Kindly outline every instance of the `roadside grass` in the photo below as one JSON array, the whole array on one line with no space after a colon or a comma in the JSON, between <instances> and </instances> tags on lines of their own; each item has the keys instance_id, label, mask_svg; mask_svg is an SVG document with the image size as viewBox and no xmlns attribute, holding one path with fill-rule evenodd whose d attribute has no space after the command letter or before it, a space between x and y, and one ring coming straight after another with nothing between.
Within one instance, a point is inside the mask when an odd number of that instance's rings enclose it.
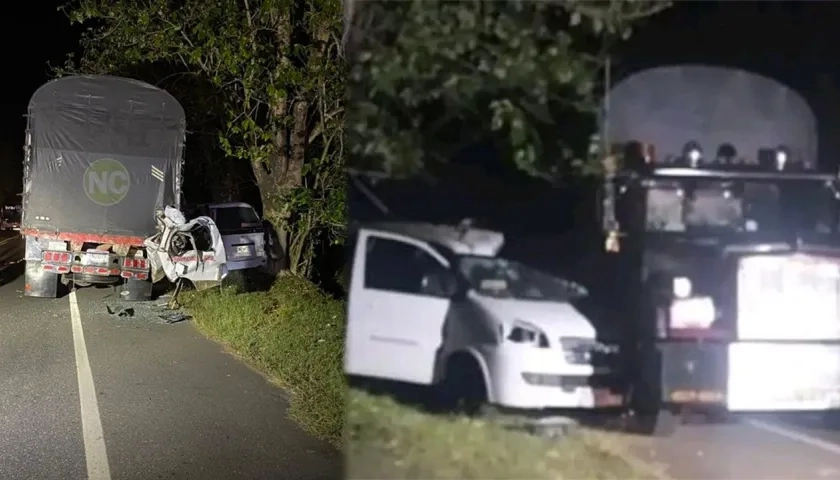
<instances>
[{"instance_id":1,"label":"roadside grass","mask_svg":"<svg viewBox=\"0 0 840 480\"><path fill-rule=\"evenodd\" d=\"M186 292L182 298L200 330L210 337L228 346L243 359L291 393L290 416L315 436L326 439L344 450L347 479L465 478L594 479L603 480L662 478L654 468L627 454L623 440L617 435L585 430L561 440L550 440L505 428L498 424L455 416L432 415L400 404L386 396L376 396L353 389L348 391L343 374L345 303L328 296L311 283L299 277L285 275L278 278L267 292L241 293L241 285L200 292Z\"/></svg>"},{"instance_id":2,"label":"roadside grass","mask_svg":"<svg viewBox=\"0 0 840 480\"><path fill-rule=\"evenodd\" d=\"M239 293L239 288L227 287L200 292L184 292L183 304L193 316L199 329L212 338L227 346L253 366L291 393L290 416L314 435L340 445L343 425L346 386L343 374L343 359L345 312L344 303L328 296L307 280L291 275L280 275L267 292Z\"/></svg>"},{"instance_id":3,"label":"roadside grass","mask_svg":"<svg viewBox=\"0 0 840 480\"><path fill-rule=\"evenodd\" d=\"M628 455L617 435L584 429L564 439L550 440L518 431L509 430L498 424L463 417L430 415L399 404L388 397L371 395L355 389L349 391L346 415L345 445L346 479L469 478L496 479L510 478L547 479L645 479L662 478L655 468Z\"/></svg>"}]
</instances>

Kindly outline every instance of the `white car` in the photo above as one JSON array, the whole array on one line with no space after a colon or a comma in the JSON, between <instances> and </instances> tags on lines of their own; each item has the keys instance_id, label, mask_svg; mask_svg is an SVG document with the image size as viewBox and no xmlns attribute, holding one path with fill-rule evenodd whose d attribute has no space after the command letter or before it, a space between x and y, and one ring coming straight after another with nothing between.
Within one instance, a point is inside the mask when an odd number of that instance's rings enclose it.
<instances>
[{"instance_id":1,"label":"white car","mask_svg":"<svg viewBox=\"0 0 840 480\"><path fill-rule=\"evenodd\" d=\"M265 242L265 230L262 222L254 208L249 204L241 202L230 202L205 205L197 207L197 213L210 217L215 223L219 230L227 255L227 267L229 271L249 270L267 267L267 259L268 259Z\"/></svg>"},{"instance_id":2,"label":"white car","mask_svg":"<svg viewBox=\"0 0 840 480\"><path fill-rule=\"evenodd\" d=\"M605 389L592 387L593 379L610 374L593 366L593 357L610 349L596 341L596 329L569 301L587 294L583 287L497 256L504 242L504 235L493 231L415 223L384 223L363 226L354 238L345 356L345 372L350 375L445 387L438 389L453 400L475 404L486 403L513 409L592 408L599 406L617 406L621 401Z\"/></svg>"}]
</instances>

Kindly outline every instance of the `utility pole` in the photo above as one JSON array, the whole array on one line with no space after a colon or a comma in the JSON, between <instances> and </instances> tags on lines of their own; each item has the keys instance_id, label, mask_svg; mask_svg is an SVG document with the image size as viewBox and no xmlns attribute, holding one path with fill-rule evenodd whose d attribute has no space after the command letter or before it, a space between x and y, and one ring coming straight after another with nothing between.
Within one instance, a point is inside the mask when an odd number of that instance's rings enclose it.
<instances>
[{"instance_id":1,"label":"utility pole","mask_svg":"<svg viewBox=\"0 0 840 480\"><path fill-rule=\"evenodd\" d=\"M611 85L611 59L607 56L604 72L604 98L602 103L600 129L602 148L600 154L602 158L602 165L604 172L602 208L602 226L606 235L604 247L606 251L614 253L620 251L620 225L616 217L615 206L616 202L615 179L619 163L610 145L609 130L610 93Z\"/></svg>"}]
</instances>

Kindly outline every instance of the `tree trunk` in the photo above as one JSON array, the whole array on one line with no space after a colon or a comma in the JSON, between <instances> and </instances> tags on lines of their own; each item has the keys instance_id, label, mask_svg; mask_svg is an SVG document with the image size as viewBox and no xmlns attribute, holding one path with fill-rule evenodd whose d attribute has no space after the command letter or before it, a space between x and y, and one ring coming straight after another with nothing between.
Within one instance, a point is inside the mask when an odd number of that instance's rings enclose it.
<instances>
[{"instance_id":1,"label":"tree trunk","mask_svg":"<svg viewBox=\"0 0 840 480\"><path fill-rule=\"evenodd\" d=\"M277 235L279 251L274 253L280 257L281 270L294 269L295 265L290 265L288 256L290 239L287 222L294 219L288 218L279 202L281 197L302 185L302 171L305 160L307 144L308 104L307 100L299 100L294 102L292 109L292 128L280 127L275 133L273 141L274 145L274 152L265 162L255 163L253 167L256 180L259 187L263 208L263 215L274 225ZM285 119L288 111L288 101L284 99L275 106L271 114L277 119ZM287 122L278 121L281 125Z\"/></svg>"},{"instance_id":2,"label":"tree trunk","mask_svg":"<svg viewBox=\"0 0 840 480\"><path fill-rule=\"evenodd\" d=\"M307 133L308 115L309 106L307 100L298 100L294 106L293 116L294 121L291 137L291 156L285 178L281 189L288 191L302 185L302 172L305 159L308 137Z\"/></svg>"},{"instance_id":3,"label":"tree trunk","mask_svg":"<svg viewBox=\"0 0 840 480\"><path fill-rule=\"evenodd\" d=\"M272 199L276 196L278 188L278 173L284 170L288 162L288 131L284 128L278 128L274 135L273 141L274 147L274 151L270 157L262 161L255 161L253 167L255 178L259 188L264 210L264 217L268 214L267 210L273 209ZM286 113L287 103L285 99L281 99L272 109L272 117L276 119L281 119L285 117Z\"/></svg>"}]
</instances>

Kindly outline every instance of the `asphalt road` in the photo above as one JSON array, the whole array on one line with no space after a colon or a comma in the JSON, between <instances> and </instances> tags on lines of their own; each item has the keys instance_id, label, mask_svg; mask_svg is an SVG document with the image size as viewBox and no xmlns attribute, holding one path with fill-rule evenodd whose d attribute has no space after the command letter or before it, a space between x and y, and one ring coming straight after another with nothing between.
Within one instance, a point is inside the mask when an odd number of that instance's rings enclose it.
<instances>
[{"instance_id":1,"label":"asphalt road","mask_svg":"<svg viewBox=\"0 0 840 480\"><path fill-rule=\"evenodd\" d=\"M632 452L644 460L658 465L668 478L683 480L741 480L840 479L840 416L815 413L790 415L745 415L734 418L729 424L692 424L681 426L673 436L666 438L627 436Z\"/></svg>"},{"instance_id":2,"label":"asphalt road","mask_svg":"<svg viewBox=\"0 0 840 480\"><path fill-rule=\"evenodd\" d=\"M108 314L106 306L120 304L110 289L79 289L75 296L75 313L72 296L51 300L22 297L23 279L6 272L6 283L0 289L0 479L36 479L228 479L293 480L342 478L341 452L309 436L286 416L286 394L197 332L190 322L168 325L159 319L152 303L137 305L134 317L124 318Z\"/></svg>"}]
</instances>

